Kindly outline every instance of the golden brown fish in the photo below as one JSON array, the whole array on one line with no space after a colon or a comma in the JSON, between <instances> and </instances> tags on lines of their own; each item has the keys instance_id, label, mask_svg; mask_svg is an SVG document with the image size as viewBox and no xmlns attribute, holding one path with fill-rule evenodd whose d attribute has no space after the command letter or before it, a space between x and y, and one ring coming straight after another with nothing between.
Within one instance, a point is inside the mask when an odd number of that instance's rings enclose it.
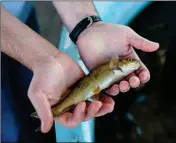
<instances>
[{"instance_id":1,"label":"golden brown fish","mask_svg":"<svg viewBox=\"0 0 176 143\"><path fill-rule=\"evenodd\" d=\"M87 75L80 79L73 87L69 89L64 93L62 93L67 95L68 96L56 105L52 107L53 118L54 117L58 116L67 111L72 107L79 103L88 99L94 96L95 96L99 95L101 91L107 88L113 84L120 81L122 79L140 67L140 61L135 59L127 58L120 59L118 58L112 58L111 60L100 65ZM37 118L38 118L37 113L35 112L30 115Z\"/></svg>"}]
</instances>

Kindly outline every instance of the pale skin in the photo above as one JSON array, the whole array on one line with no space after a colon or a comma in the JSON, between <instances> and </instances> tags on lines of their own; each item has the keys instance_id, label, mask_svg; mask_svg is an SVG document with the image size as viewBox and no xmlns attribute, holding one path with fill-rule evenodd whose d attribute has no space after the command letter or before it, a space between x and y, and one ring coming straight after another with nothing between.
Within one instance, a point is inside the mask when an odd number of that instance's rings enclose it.
<instances>
[{"instance_id":1,"label":"pale skin","mask_svg":"<svg viewBox=\"0 0 176 143\"><path fill-rule=\"evenodd\" d=\"M2 15L1 26L1 50L9 56L20 62L33 71L34 75L31 82L28 93L29 98L37 112L41 121L41 131L44 133L48 132L51 128L53 122L53 118L51 112L51 105L54 105L59 99L63 91L74 83L79 79L85 75L82 70L72 59L72 58L60 51L50 43L37 34L10 14L3 8L1 10ZM88 28L79 35L76 45L80 53L82 59L88 68L90 70L102 63L106 60L114 56L132 57L139 59L133 48L134 47L146 52L154 52L159 48L159 44L148 40L140 36L129 27L121 25L109 24L102 22L97 22ZM58 122L67 127L76 127L80 122L85 121L91 118L102 116L113 111L115 103L111 97L106 96L99 101L94 101L88 105L84 102L79 103L75 108L73 112L68 112L55 119ZM93 15L97 15L92 3L93 2L70 2L59 1L53 3L64 24L65 24L69 32L71 32L77 23L86 16ZM119 92L126 92L131 88L137 88L142 83L148 82L150 78L150 74L146 66L143 63L139 70L123 80L119 84L115 84L106 91L113 96L118 95Z\"/></svg>"}]
</instances>

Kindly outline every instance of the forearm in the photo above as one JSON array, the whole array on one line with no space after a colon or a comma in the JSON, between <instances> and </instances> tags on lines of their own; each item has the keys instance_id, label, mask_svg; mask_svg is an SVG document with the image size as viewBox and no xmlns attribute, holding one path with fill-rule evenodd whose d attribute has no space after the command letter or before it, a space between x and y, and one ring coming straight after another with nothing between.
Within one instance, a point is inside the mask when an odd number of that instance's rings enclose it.
<instances>
[{"instance_id":1,"label":"forearm","mask_svg":"<svg viewBox=\"0 0 176 143\"><path fill-rule=\"evenodd\" d=\"M58 1L53 2L54 5L61 18L63 22L66 26L69 32L71 32L76 25L77 24L84 18L87 16L94 15L98 15L95 9L92 1L91 0L89 1L81 1L83 2L79 1L77 2L73 0L74 1L70 1L64 2L65 1L60 1L56 2Z\"/></svg>"},{"instance_id":2,"label":"forearm","mask_svg":"<svg viewBox=\"0 0 176 143\"><path fill-rule=\"evenodd\" d=\"M1 51L5 53L9 56L13 58L32 70L36 65L38 63L42 60L49 58L55 55L58 51L53 45L48 42L43 38L17 19L17 18L8 13L6 9L4 9L1 5L1 17L2 15L1 22Z\"/></svg>"}]
</instances>

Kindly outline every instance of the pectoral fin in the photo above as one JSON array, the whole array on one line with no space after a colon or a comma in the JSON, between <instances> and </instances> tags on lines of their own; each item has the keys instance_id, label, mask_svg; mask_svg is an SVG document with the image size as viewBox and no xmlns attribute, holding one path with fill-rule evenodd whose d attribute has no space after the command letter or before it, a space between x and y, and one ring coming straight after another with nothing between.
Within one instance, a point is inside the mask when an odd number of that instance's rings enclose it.
<instances>
[{"instance_id":1,"label":"pectoral fin","mask_svg":"<svg viewBox=\"0 0 176 143\"><path fill-rule=\"evenodd\" d=\"M95 94L99 94L100 92L100 88L98 87L94 89L93 92Z\"/></svg>"}]
</instances>

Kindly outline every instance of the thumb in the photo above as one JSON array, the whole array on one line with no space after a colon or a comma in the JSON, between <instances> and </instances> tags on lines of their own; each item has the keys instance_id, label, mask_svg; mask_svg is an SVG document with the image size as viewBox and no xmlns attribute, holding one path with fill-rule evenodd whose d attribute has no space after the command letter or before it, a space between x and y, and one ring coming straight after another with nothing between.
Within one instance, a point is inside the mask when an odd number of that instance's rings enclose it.
<instances>
[{"instance_id":1,"label":"thumb","mask_svg":"<svg viewBox=\"0 0 176 143\"><path fill-rule=\"evenodd\" d=\"M151 52L155 51L159 48L159 44L155 42L150 41L144 38L139 35L133 30L130 28L129 29L127 32L127 39L128 43L137 49L147 52Z\"/></svg>"},{"instance_id":2,"label":"thumb","mask_svg":"<svg viewBox=\"0 0 176 143\"><path fill-rule=\"evenodd\" d=\"M41 88L37 88L37 85L36 87L35 83L33 79L29 88L28 95L28 96L36 111L41 121L41 130L43 133L47 133L51 128L53 124L53 118L51 110L51 106L48 100L46 95L39 89Z\"/></svg>"}]
</instances>

